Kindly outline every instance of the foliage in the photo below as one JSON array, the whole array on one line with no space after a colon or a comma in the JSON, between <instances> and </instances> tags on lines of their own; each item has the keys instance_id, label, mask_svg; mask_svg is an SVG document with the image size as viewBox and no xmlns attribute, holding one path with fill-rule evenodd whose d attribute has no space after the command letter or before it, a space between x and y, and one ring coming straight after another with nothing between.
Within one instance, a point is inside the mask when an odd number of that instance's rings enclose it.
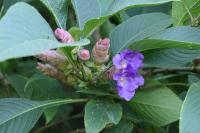
<instances>
[{"instance_id":1,"label":"foliage","mask_svg":"<svg viewBox=\"0 0 200 133\"><path fill-rule=\"evenodd\" d=\"M198 125L200 118L199 114L200 88L199 76L200 70L200 7L199 9L200 0L108 0L40 0L36 1L32 0L0 0L0 119L0 133L80 133L84 132L89 133L169 133L173 132L188 133L198 133L200 129ZM122 98L130 92L134 96L130 101ZM122 91L126 87L135 86L134 90ZM116 62L112 61L114 56L121 65L121 69ZM136 82L142 82L144 78L145 83L142 85L133 84ZM126 86L126 84L130 75L133 80ZM144 63L142 67L136 68L139 62L141 66L144 57ZM131 50L133 53L121 52L127 49ZM129 58L130 54L139 57ZM117 78L120 74L121 78ZM128 55L118 54L123 53ZM129 72L136 72L133 74Z\"/></svg>"}]
</instances>

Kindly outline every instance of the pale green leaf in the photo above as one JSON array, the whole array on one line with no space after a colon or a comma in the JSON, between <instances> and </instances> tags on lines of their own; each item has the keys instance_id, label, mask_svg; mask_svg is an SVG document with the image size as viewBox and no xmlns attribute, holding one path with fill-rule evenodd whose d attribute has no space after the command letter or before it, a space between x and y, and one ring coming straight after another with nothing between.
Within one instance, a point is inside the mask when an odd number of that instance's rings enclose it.
<instances>
[{"instance_id":1,"label":"pale green leaf","mask_svg":"<svg viewBox=\"0 0 200 133\"><path fill-rule=\"evenodd\" d=\"M85 40L71 44L66 45L66 44L59 43L55 38L53 33L50 27L47 22L43 19L36 9L35 9L31 6L25 3L21 2L19 2L10 8L3 18L1 19L0 24L0 61L2 61L13 58L17 58L22 57L36 55L46 50L51 49L68 46L75 46L84 45L88 43L90 42L86 40Z\"/></svg>"}]
</instances>

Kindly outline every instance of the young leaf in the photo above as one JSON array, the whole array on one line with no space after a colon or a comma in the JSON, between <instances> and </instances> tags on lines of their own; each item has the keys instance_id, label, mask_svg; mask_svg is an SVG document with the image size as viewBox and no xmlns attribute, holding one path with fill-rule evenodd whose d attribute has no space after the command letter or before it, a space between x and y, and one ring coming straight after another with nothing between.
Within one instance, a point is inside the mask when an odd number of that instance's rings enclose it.
<instances>
[{"instance_id":1,"label":"young leaf","mask_svg":"<svg viewBox=\"0 0 200 133\"><path fill-rule=\"evenodd\" d=\"M70 99L56 100L46 101L40 102L32 101L24 99L13 98L9 98L7 99L1 99L0 102L0 126L0 133L28 133L33 127L41 115L43 111L44 108L46 108L59 105L73 103L86 101L81 99L74 100Z\"/></svg>"},{"instance_id":2,"label":"young leaf","mask_svg":"<svg viewBox=\"0 0 200 133\"><path fill-rule=\"evenodd\" d=\"M200 82L199 82L191 85L184 101L183 104L181 111L180 118L180 133L198 133L200 130L199 124L198 124L200 120L199 109L200 111L200 103L199 105L200 99Z\"/></svg>"},{"instance_id":3,"label":"young leaf","mask_svg":"<svg viewBox=\"0 0 200 133\"><path fill-rule=\"evenodd\" d=\"M125 1L121 0L89 0L85 1L81 0L73 0L72 2L77 16L78 24L80 28L80 29L84 31L84 36L85 36L89 35L91 31L92 31L98 26L104 22L108 17L124 9L131 8L131 7L153 5L160 4L172 1L177 1L175 0L141 0L143 1L129 0Z\"/></svg>"},{"instance_id":4,"label":"young leaf","mask_svg":"<svg viewBox=\"0 0 200 133\"><path fill-rule=\"evenodd\" d=\"M81 40L80 42L76 42L72 44L67 44L60 43L56 40L52 31L50 27L47 22L43 19L36 9L35 9L31 6L25 3L21 2L19 2L10 8L3 18L1 19L0 24L0 61L2 61L13 58L17 58L22 57L36 55L46 50L52 49L60 47L73 46L78 46L87 44L90 42L87 40Z\"/></svg>"},{"instance_id":5,"label":"young leaf","mask_svg":"<svg viewBox=\"0 0 200 133\"><path fill-rule=\"evenodd\" d=\"M196 13L199 13L200 9L199 7L200 1L200 0L180 0L182 1L174 2L173 1L172 11L172 15L174 19L174 25L183 25L184 23L188 18L191 19L189 15L189 11L192 16L193 16L193 20L195 16L196 18Z\"/></svg>"},{"instance_id":6,"label":"young leaf","mask_svg":"<svg viewBox=\"0 0 200 133\"><path fill-rule=\"evenodd\" d=\"M53 0L40 0L48 9L52 14L53 15L56 22L58 26L58 27L66 29L67 17L67 7L69 0L55 0L57 1Z\"/></svg>"},{"instance_id":7,"label":"young leaf","mask_svg":"<svg viewBox=\"0 0 200 133\"><path fill-rule=\"evenodd\" d=\"M162 86L159 88L154 87L153 89L147 88L144 90L138 91L133 99L130 103L129 105L133 108L136 113L140 115L143 119L157 126L163 126L178 120L182 103L182 102L169 88ZM160 84L160 83L153 81L151 86L161 85Z\"/></svg>"},{"instance_id":8,"label":"young leaf","mask_svg":"<svg viewBox=\"0 0 200 133\"><path fill-rule=\"evenodd\" d=\"M120 105L118 104L117 104L102 100L92 100L88 102L85 108L85 113L84 120L86 131L88 133L99 133L106 125L111 123L118 124L122 116L122 109Z\"/></svg>"},{"instance_id":9,"label":"young leaf","mask_svg":"<svg viewBox=\"0 0 200 133\"><path fill-rule=\"evenodd\" d=\"M135 42L143 39L153 35L154 34L160 31L165 29L167 27L172 24L172 21L170 16L160 13L152 13L148 14L144 14L135 16L129 19L115 28L111 34L111 51L113 55L118 53L122 50L126 48Z\"/></svg>"}]
</instances>

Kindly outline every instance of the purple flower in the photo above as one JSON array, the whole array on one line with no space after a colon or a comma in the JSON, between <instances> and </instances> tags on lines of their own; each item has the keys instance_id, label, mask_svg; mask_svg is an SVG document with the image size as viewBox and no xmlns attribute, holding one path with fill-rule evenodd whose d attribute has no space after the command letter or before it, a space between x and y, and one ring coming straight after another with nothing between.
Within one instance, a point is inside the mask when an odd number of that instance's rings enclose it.
<instances>
[{"instance_id":1,"label":"purple flower","mask_svg":"<svg viewBox=\"0 0 200 133\"><path fill-rule=\"evenodd\" d=\"M126 71L126 70L126 69L130 69L128 70L127 71L131 70L132 69L133 71L137 71L139 69L143 67L143 61L144 57L141 53L129 50L124 50L124 51L119 54L118 53L115 57L114 55L113 62L114 66L118 69L122 69Z\"/></svg>"},{"instance_id":2,"label":"purple flower","mask_svg":"<svg viewBox=\"0 0 200 133\"><path fill-rule=\"evenodd\" d=\"M117 55L113 57L113 63L115 67L116 70L113 76L113 81L114 79L117 83L117 85L118 95L128 101L130 101L133 96L134 96L135 92L138 88L144 84L144 78L138 73L139 69L143 67L143 60L144 58L142 54L138 52L128 50L124 50L124 51Z\"/></svg>"}]
</instances>

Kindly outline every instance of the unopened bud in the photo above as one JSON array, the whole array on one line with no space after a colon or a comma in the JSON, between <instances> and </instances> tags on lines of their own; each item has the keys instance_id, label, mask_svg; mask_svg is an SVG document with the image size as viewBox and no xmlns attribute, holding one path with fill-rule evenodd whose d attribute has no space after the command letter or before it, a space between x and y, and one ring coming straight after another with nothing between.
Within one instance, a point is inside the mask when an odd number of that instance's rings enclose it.
<instances>
[{"instance_id":1,"label":"unopened bud","mask_svg":"<svg viewBox=\"0 0 200 133\"><path fill-rule=\"evenodd\" d=\"M49 64L46 64L38 63L37 68L39 70L46 75L57 79L63 82L64 83L68 82L67 81L67 80L64 74L58 70L53 66Z\"/></svg>"},{"instance_id":2,"label":"unopened bud","mask_svg":"<svg viewBox=\"0 0 200 133\"><path fill-rule=\"evenodd\" d=\"M67 61L67 57L63 55L62 54L57 52L58 51L53 50L50 50L46 51L40 54L38 57L41 61L47 62L56 67L61 67L65 65Z\"/></svg>"},{"instance_id":3,"label":"unopened bud","mask_svg":"<svg viewBox=\"0 0 200 133\"><path fill-rule=\"evenodd\" d=\"M80 59L84 61L86 61L90 59L90 54L89 50L85 49L82 49L78 51L78 55L79 59Z\"/></svg>"},{"instance_id":4,"label":"unopened bud","mask_svg":"<svg viewBox=\"0 0 200 133\"><path fill-rule=\"evenodd\" d=\"M57 39L62 42L65 43L70 43L74 42L74 40L70 33L64 30L65 29L57 28L54 33Z\"/></svg>"},{"instance_id":5,"label":"unopened bud","mask_svg":"<svg viewBox=\"0 0 200 133\"><path fill-rule=\"evenodd\" d=\"M108 61L109 59L109 53L110 43L110 39L106 38L107 39L100 40L97 42L96 43L96 44L93 49L92 54L93 57L95 62L99 64L102 64Z\"/></svg>"}]
</instances>

